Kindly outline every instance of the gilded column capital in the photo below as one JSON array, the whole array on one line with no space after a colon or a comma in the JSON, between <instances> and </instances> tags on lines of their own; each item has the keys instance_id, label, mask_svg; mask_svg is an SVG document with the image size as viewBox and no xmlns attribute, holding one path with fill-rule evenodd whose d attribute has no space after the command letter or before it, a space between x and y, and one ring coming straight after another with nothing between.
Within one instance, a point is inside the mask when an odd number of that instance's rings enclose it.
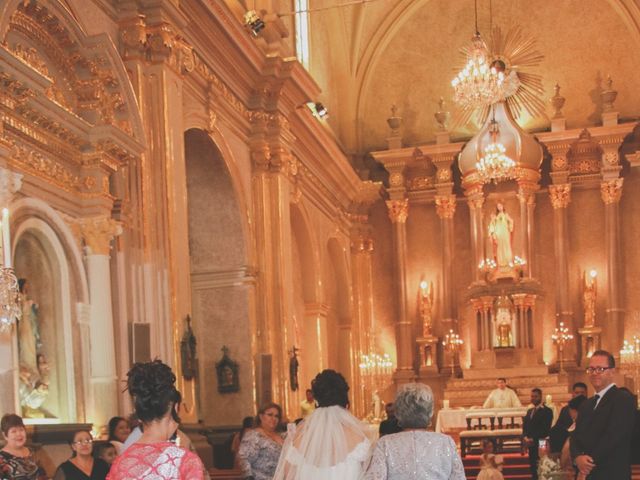
<instances>
[{"instance_id":1,"label":"gilded column capital","mask_svg":"<svg viewBox=\"0 0 640 480\"><path fill-rule=\"evenodd\" d=\"M549 193L552 205L554 209L566 208L570 202L571 184L567 183L566 184L550 185L549 188Z\"/></svg>"},{"instance_id":2,"label":"gilded column capital","mask_svg":"<svg viewBox=\"0 0 640 480\"><path fill-rule=\"evenodd\" d=\"M79 220L82 235L86 245L94 255L109 255L110 247L110 241L116 236L122 234L122 227L121 223L107 216L101 216L97 217L85 218Z\"/></svg>"},{"instance_id":3,"label":"gilded column capital","mask_svg":"<svg viewBox=\"0 0 640 480\"><path fill-rule=\"evenodd\" d=\"M408 215L409 203L409 198L398 200L390 200L386 201L389 217L393 223L405 223L407 219Z\"/></svg>"},{"instance_id":4,"label":"gilded column capital","mask_svg":"<svg viewBox=\"0 0 640 480\"><path fill-rule=\"evenodd\" d=\"M475 194L468 197L468 204L470 209L473 210L481 210L483 207L485 200L484 196L483 195L481 191L479 194Z\"/></svg>"},{"instance_id":5,"label":"gilded column capital","mask_svg":"<svg viewBox=\"0 0 640 480\"><path fill-rule=\"evenodd\" d=\"M456 208L456 197L453 193L449 195L435 195L436 212L441 219L452 219L454 216Z\"/></svg>"},{"instance_id":6,"label":"gilded column capital","mask_svg":"<svg viewBox=\"0 0 640 480\"><path fill-rule=\"evenodd\" d=\"M601 183L601 196L603 201L606 205L611 204L618 203L622 197L623 178L615 178L617 179L608 180Z\"/></svg>"},{"instance_id":7,"label":"gilded column capital","mask_svg":"<svg viewBox=\"0 0 640 480\"><path fill-rule=\"evenodd\" d=\"M527 182L519 183L519 187L518 191L517 196L520 202L526 203L528 205L535 205L535 194L539 187L538 185L533 183Z\"/></svg>"}]
</instances>

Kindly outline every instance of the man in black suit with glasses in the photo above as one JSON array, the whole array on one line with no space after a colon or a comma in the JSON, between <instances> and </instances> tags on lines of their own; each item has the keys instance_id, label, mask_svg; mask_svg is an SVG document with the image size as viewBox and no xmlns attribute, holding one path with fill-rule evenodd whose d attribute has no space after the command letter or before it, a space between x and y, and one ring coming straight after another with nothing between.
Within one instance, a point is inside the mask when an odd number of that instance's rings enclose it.
<instances>
[{"instance_id":1,"label":"man in black suit with glasses","mask_svg":"<svg viewBox=\"0 0 640 480\"><path fill-rule=\"evenodd\" d=\"M617 388L613 380L615 372L615 360L609 352L599 349L591 356L587 372L596 394L581 405L576 422L576 427L571 436L571 455L578 470L589 480L627 480L631 479L630 462L630 448L636 408L633 396L626 391Z\"/></svg>"}]
</instances>

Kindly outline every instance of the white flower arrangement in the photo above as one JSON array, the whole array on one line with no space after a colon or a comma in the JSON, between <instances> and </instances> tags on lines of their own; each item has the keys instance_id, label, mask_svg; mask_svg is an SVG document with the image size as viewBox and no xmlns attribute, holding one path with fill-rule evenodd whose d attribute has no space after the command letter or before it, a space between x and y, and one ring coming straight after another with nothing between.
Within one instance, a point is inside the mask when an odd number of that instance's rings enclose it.
<instances>
[{"instance_id":1,"label":"white flower arrangement","mask_svg":"<svg viewBox=\"0 0 640 480\"><path fill-rule=\"evenodd\" d=\"M539 480L558 480L563 478L564 473L561 468L559 460L555 460L546 454L545 456L541 457L538 463L538 474Z\"/></svg>"}]
</instances>

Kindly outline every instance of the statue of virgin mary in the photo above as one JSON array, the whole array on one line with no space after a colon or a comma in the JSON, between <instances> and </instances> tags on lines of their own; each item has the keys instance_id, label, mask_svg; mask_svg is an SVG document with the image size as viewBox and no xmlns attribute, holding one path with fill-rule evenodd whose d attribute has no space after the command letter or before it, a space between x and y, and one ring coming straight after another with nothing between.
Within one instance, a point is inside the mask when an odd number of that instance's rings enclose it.
<instances>
[{"instance_id":1,"label":"statue of virgin mary","mask_svg":"<svg viewBox=\"0 0 640 480\"><path fill-rule=\"evenodd\" d=\"M514 221L504 209L503 203L498 203L496 207L496 213L492 214L489 226L489 236L492 240L494 256L498 267L513 267L512 233L514 228Z\"/></svg>"}]
</instances>

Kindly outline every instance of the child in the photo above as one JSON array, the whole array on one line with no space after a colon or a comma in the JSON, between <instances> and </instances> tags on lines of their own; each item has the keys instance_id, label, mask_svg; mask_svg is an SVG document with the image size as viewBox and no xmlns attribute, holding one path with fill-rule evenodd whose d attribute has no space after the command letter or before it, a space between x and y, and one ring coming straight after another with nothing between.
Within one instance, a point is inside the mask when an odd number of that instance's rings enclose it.
<instances>
[{"instance_id":1,"label":"child","mask_svg":"<svg viewBox=\"0 0 640 480\"><path fill-rule=\"evenodd\" d=\"M93 453L95 458L100 458L106 462L107 464L111 465L115 459L117 455L116 447L112 443L105 441L101 441L99 442L95 442L94 447Z\"/></svg>"},{"instance_id":2,"label":"child","mask_svg":"<svg viewBox=\"0 0 640 480\"><path fill-rule=\"evenodd\" d=\"M481 470L476 480L505 480L501 472L502 470L503 458L499 455L493 455L494 446L492 440L487 439L482 440L482 446L483 452L480 458L480 464Z\"/></svg>"}]
</instances>

